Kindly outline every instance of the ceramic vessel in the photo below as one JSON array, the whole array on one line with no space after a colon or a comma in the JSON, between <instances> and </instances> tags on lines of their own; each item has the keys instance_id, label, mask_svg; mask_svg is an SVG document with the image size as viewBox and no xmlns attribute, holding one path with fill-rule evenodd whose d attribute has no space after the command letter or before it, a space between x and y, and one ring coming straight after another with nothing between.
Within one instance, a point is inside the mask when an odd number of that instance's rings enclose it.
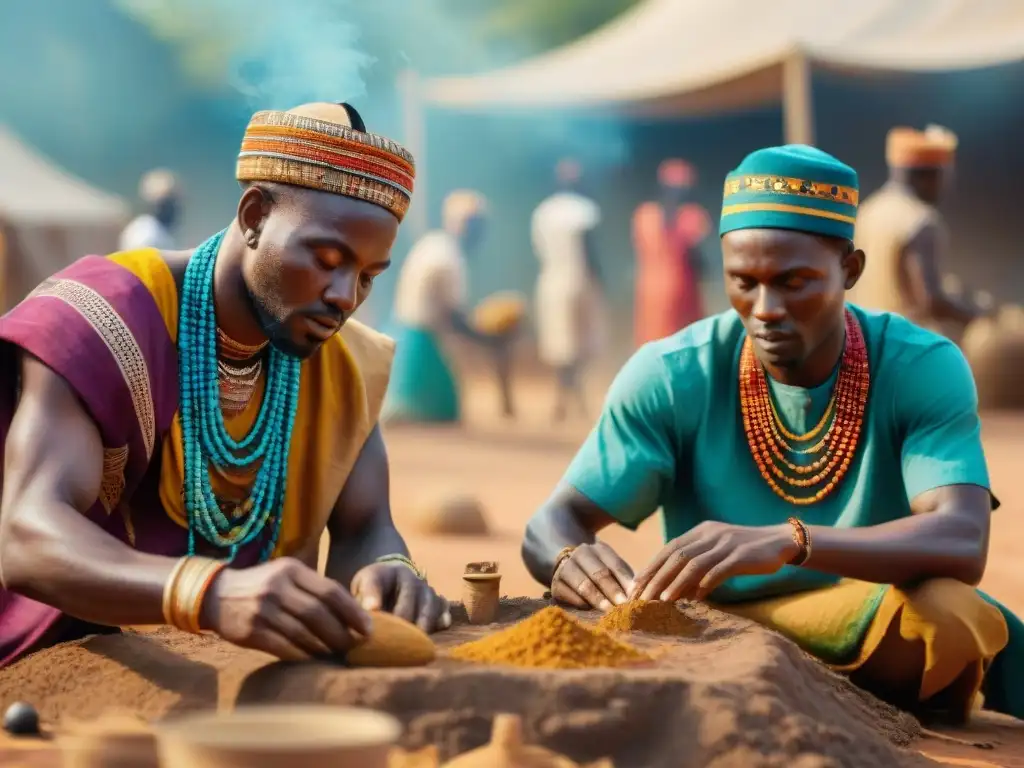
<instances>
[{"instance_id":1,"label":"ceramic vessel","mask_svg":"<svg viewBox=\"0 0 1024 768\"><path fill-rule=\"evenodd\" d=\"M245 707L230 713L209 713L190 715L156 726L161 768L340 768L387 768L389 752L401 734L401 724L390 715L366 709L320 706Z\"/></svg>"}]
</instances>

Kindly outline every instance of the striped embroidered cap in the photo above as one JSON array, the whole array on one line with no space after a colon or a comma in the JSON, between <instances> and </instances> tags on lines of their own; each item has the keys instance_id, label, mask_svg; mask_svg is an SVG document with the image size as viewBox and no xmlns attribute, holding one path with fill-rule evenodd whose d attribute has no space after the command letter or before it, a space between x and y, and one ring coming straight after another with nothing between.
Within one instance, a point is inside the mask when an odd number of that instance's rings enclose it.
<instances>
[{"instance_id":1,"label":"striped embroidered cap","mask_svg":"<svg viewBox=\"0 0 1024 768\"><path fill-rule=\"evenodd\" d=\"M401 222L408 210L414 185L415 169L412 154L393 140L353 128L347 107L339 104L313 103L287 111L261 111L253 115L245 132L236 167L236 178L241 182L271 182L295 185L364 200L390 210Z\"/></svg>"},{"instance_id":2,"label":"striped embroidered cap","mask_svg":"<svg viewBox=\"0 0 1024 768\"><path fill-rule=\"evenodd\" d=\"M859 201L858 177L855 170L823 151L805 145L788 145L758 150L748 155L726 179L719 235L741 229L764 228L788 229L852 240Z\"/></svg>"}]
</instances>

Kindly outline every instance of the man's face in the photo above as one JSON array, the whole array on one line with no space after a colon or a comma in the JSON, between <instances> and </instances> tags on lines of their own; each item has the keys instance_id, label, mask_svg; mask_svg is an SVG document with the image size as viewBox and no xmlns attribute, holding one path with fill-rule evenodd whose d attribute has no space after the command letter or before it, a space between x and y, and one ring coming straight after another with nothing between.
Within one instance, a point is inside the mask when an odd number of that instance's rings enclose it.
<instances>
[{"instance_id":1,"label":"man's face","mask_svg":"<svg viewBox=\"0 0 1024 768\"><path fill-rule=\"evenodd\" d=\"M159 221L168 229L173 229L177 224L181 208L180 201L177 196L167 196L154 206L154 216Z\"/></svg>"},{"instance_id":2,"label":"man's face","mask_svg":"<svg viewBox=\"0 0 1024 768\"><path fill-rule=\"evenodd\" d=\"M846 290L852 288L863 269L863 254L858 251L847 253L840 243L798 232L776 229L750 229L727 233L722 239L723 263L728 299L742 320L759 358L764 364L796 370L843 324Z\"/></svg>"},{"instance_id":3,"label":"man's face","mask_svg":"<svg viewBox=\"0 0 1024 768\"><path fill-rule=\"evenodd\" d=\"M272 202L268 202L259 189L247 189L239 208L239 219L244 231L253 228L253 221L260 221L257 248L247 250L243 263L243 277L260 323L269 340L281 351L299 358L307 358L332 336L369 295L374 279L390 265L390 251L398 232L398 220L383 207L348 197L292 187L274 186L271 190Z\"/></svg>"},{"instance_id":4,"label":"man's face","mask_svg":"<svg viewBox=\"0 0 1024 768\"><path fill-rule=\"evenodd\" d=\"M941 203L943 198L951 189L953 182L954 170L952 166L944 167L910 168L903 168L893 169L893 177L908 185L919 199L929 204L937 206Z\"/></svg>"}]
</instances>

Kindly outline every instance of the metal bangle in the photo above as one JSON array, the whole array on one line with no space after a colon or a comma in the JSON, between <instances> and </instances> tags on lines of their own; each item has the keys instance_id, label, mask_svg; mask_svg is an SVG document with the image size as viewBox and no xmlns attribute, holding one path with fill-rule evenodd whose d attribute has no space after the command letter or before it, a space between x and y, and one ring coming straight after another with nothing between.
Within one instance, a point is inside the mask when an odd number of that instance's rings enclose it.
<instances>
[{"instance_id":1,"label":"metal bangle","mask_svg":"<svg viewBox=\"0 0 1024 768\"><path fill-rule=\"evenodd\" d=\"M798 518L794 517L789 517L788 522L793 528L793 541L800 547L800 551L797 555L789 564L795 566L801 566L806 565L810 558L812 550L812 545L811 536L809 530L804 522Z\"/></svg>"},{"instance_id":2,"label":"metal bangle","mask_svg":"<svg viewBox=\"0 0 1024 768\"><path fill-rule=\"evenodd\" d=\"M551 581L553 583L556 579L560 568L572 555L577 547L575 546L567 546L562 549L555 558Z\"/></svg>"},{"instance_id":3,"label":"metal bangle","mask_svg":"<svg viewBox=\"0 0 1024 768\"><path fill-rule=\"evenodd\" d=\"M413 572L421 580L426 581L426 572L418 567L409 557L396 553L378 557L374 562L383 564L388 563L395 563L403 565Z\"/></svg>"}]
</instances>

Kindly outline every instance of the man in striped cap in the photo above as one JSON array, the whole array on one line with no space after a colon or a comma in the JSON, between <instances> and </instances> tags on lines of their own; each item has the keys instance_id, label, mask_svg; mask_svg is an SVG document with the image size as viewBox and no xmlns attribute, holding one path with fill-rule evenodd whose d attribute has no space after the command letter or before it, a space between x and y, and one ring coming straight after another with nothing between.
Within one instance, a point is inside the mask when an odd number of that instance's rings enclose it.
<instances>
[{"instance_id":1,"label":"man in striped cap","mask_svg":"<svg viewBox=\"0 0 1024 768\"><path fill-rule=\"evenodd\" d=\"M211 631L230 641L287 659L340 655L373 631L368 609L387 609L431 632L451 623L447 605L427 584L391 519L388 496L388 462L377 422L394 352L391 340L349 319L390 263L390 251L413 191L414 159L397 143L368 132L355 109L343 104L310 104L285 112L257 112L247 126L236 168L243 191L231 223L192 252L133 250L103 258L90 255L55 275L0 320L0 457L5 451L0 552L0 666L48 644L115 626L166 624L191 632ZM316 572L319 543L326 529L332 536L325 577Z\"/></svg>"},{"instance_id":2,"label":"man in striped cap","mask_svg":"<svg viewBox=\"0 0 1024 768\"><path fill-rule=\"evenodd\" d=\"M882 188L864 199L858 219L855 242L871 256L862 280L851 294L851 300L868 309L896 312L921 325L958 341L968 323L983 313L981 308L945 289L942 273L943 264L948 258L949 230L938 206L951 178L959 139L951 132L938 126L929 126L923 131L898 126L888 132L886 144L886 161L889 168L889 180Z\"/></svg>"},{"instance_id":3,"label":"man in striped cap","mask_svg":"<svg viewBox=\"0 0 1024 768\"><path fill-rule=\"evenodd\" d=\"M857 172L824 152L803 145L761 149L747 157L725 180L720 230L729 310L637 350L613 382L602 414L553 495L528 524L523 549L530 572L565 603L604 610L631 598L668 601L697 598L775 628L855 681L896 704L964 719L984 685L985 705L1019 717L1024 715L1024 623L974 588L985 570L990 512L998 505L990 491L972 373L955 344L894 314L869 312L847 303L846 295L863 273L866 255L852 245L859 197ZM637 574L595 535L609 524L637 527L661 508L665 547Z\"/></svg>"}]
</instances>

